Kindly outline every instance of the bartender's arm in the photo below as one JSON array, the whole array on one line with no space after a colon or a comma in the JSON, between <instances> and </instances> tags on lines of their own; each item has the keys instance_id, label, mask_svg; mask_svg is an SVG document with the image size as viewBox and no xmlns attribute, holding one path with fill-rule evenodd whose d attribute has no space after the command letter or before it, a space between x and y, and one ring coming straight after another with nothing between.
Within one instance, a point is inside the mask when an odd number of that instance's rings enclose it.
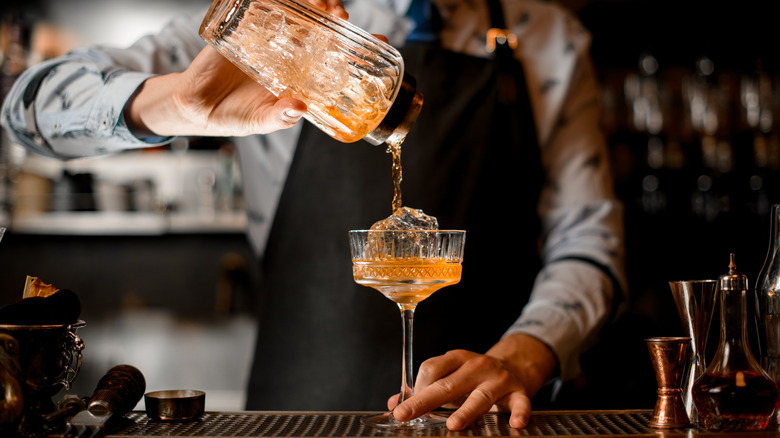
<instances>
[{"instance_id":1,"label":"bartender's arm","mask_svg":"<svg viewBox=\"0 0 780 438\"><path fill-rule=\"evenodd\" d=\"M160 145L177 135L240 136L265 133L292 126L306 111L304 102L289 98L279 100L227 61L197 35L198 24L191 18L181 17L174 20L158 34L146 36L128 48L95 47L78 49L63 56L32 66L17 80L3 103L2 123L17 142L38 153L65 158L89 156ZM310 0L315 4L344 19L349 17L339 0Z\"/></svg>"},{"instance_id":2,"label":"bartender's arm","mask_svg":"<svg viewBox=\"0 0 780 438\"><path fill-rule=\"evenodd\" d=\"M526 427L530 417L531 399L553 377L569 381L579 374L579 357L615 310L625 292L622 259L622 206L613 196L607 164L606 149L601 142L581 133L581 140L573 140L564 148L568 151L549 163L548 170L558 175L550 180L557 189L543 196L542 203L551 202L543 210L542 219L547 237L544 254L545 266L538 275L530 300L517 321L485 355L458 349L427 360L421 365L415 387L415 395L394 409L394 416L401 421L407 421L441 406L458 408L447 419L447 428L460 431L491 409L510 413L509 426L516 428ZM596 124L598 112L585 109L568 123ZM575 188L571 194L565 187ZM395 397L388 404L393 405Z\"/></svg>"},{"instance_id":3,"label":"bartender's arm","mask_svg":"<svg viewBox=\"0 0 780 438\"><path fill-rule=\"evenodd\" d=\"M157 137L183 135L194 136L242 136L268 133L293 126L307 110L306 104L296 98L285 98L279 99L235 66L212 47L206 46L183 72L151 77L142 84L123 111L126 123L134 134L145 137ZM308 0L313 4L343 19L348 19L348 15L340 0Z\"/></svg>"},{"instance_id":4,"label":"bartender's arm","mask_svg":"<svg viewBox=\"0 0 780 438\"><path fill-rule=\"evenodd\" d=\"M569 115L568 125L547 152L562 148L546 164L551 184L542 195L541 217L547 238L543 255L545 266L538 275L530 300L517 321L486 354L457 350L427 360L421 366L415 386L415 395L394 409L394 416L401 421L406 421L441 406L458 408L447 419L447 428L461 431L487 411L496 410L510 413L509 426L516 428L525 427L530 419L531 399L553 377L568 381L579 374L579 357L618 306L625 292L622 240L622 207L613 194L605 145L599 139L597 106L586 105ZM581 130L577 124L593 126Z\"/></svg>"},{"instance_id":5,"label":"bartender's arm","mask_svg":"<svg viewBox=\"0 0 780 438\"><path fill-rule=\"evenodd\" d=\"M394 409L394 417L404 422L440 406L457 408L447 419L448 429L461 430L490 410L510 412L509 425L516 428L525 427L530 417L532 397L551 379L572 380L580 373L579 357L617 308L626 291L623 261L623 212L621 203L616 199L605 139L599 127L600 112L598 88L589 58L587 40L578 40L570 35L565 38L551 30L547 39L537 37L536 41L556 41L571 46L567 52L554 45L541 46L537 52L524 52L525 65L544 79L547 74L567 93L560 103L549 99L545 108L561 108L554 113L537 112L537 125L554 126L553 132L540 129L541 164L545 172L545 183L540 196L539 211L544 239L542 251L543 268L537 276L530 299L517 320L491 349L483 354L458 350L425 361L421 366L415 386L415 395ZM560 65L543 64L553 54L565 52L577 58L576 66L566 69L567 57L560 57ZM534 28L534 23L523 23L524 28ZM533 69L539 65L547 65L547 70ZM564 78L562 72L571 72Z\"/></svg>"}]
</instances>

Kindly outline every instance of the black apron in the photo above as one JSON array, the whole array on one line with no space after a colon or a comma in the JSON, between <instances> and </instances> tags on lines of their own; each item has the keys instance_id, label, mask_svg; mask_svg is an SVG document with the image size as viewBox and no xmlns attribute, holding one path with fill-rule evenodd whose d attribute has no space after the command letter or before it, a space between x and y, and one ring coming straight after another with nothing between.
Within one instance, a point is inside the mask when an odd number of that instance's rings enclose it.
<instances>
[{"instance_id":1,"label":"black apron","mask_svg":"<svg viewBox=\"0 0 780 438\"><path fill-rule=\"evenodd\" d=\"M402 146L403 180L403 204L437 217L442 229L465 229L467 233L461 283L438 291L418 306L415 319L414 342L415 370L421 361L457 347L483 353L494 344L521 313L539 268L537 202L542 180L538 144L521 65L503 65L498 61L454 53L430 46L408 46L401 50L408 72L415 77L425 100L419 117ZM401 389L401 320L397 306L375 290L354 284L347 235L349 229L364 229L392 213L391 157L384 148L361 142L343 145L307 123L303 129L271 232L263 264L264 278L261 294L258 338L248 393L247 410L385 410L387 398ZM518 87L510 93L499 85L499 76L507 73L516 75Z\"/></svg>"}]
</instances>

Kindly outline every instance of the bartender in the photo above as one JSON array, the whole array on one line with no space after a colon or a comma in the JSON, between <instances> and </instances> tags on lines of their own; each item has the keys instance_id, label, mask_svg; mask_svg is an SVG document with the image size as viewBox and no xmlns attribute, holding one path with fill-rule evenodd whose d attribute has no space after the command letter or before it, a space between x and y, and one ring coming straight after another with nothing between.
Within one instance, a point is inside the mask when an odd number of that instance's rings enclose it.
<instances>
[{"instance_id":1,"label":"bartender","mask_svg":"<svg viewBox=\"0 0 780 438\"><path fill-rule=\"evenodd\" d=\"M442 406L455 408L446 424L451 430L463 429L489 409L510 412L510 426L520 428L528 422L533 398L581 375L579 357L618 308L624 296L622 207L614 195L606 145L599 128L599 92L588 55L590 35L570 13L554 3L533 0L475 1L352 0L346 4L351 22L373 33L385 35L402 53L408 71L425 97L422 112L403 144L404 204L437 217L441 228L468 230L462 283L434 294L418 308L415 356L422 359L413 397L394 409L395 418L405 421ZM263 272L257 345L248 392L248 410L379 410L392 403L399 386L400 327L397 311L381 294L353 283L346 230L364 228L389 215L392 195L389 154L365 141L342 145L301 119L306 104L293 98L278 99L243 74L197 35L202 16L173 19L159 34L147 36L129 48L87 47L34 66L20 76L3 105L2 122L16 142L38 153L68 159L163 145L179 135L232 137L238 152L249 224L247 231ZM485 45L490 28L506 29L517 41L507 59ZM335 0L311 1L342 18L349 17L342 4Z\"/></svg>"}]
</instances>

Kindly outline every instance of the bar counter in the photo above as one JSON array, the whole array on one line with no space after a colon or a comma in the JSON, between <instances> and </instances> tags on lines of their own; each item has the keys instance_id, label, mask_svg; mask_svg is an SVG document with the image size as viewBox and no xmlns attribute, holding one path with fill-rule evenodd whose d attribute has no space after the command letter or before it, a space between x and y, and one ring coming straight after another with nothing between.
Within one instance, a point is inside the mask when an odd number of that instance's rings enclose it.
<instances>
[{"instance_id":1,"label":"bar counter","mask_svg":"<svg viewBox=\"0 0 780 438\"><path fill-rule=\"evenodd\" d=\"M696 426L672 429L654 429L647 425L652 416L652 410L595 410L591 411L541 411L532 413L528 427L521 430L513 429L508 426L508 415L487 413L470 428L462 431L449 431L445 428L405 431L391 431L363 425L359 419L374 412L206 412L200 419L187 422L173 422L151 421L144 412L132 412L126 416L126 425L108 437L287 437L352 437L417 436L480 436L501 437L534 436L651 436L661 438L671 437L720 436L736 437L745 436L759 438L780 436L779 428L771 425L766 431L739 433L712 433Z\"/></svg>"}]
</instances>

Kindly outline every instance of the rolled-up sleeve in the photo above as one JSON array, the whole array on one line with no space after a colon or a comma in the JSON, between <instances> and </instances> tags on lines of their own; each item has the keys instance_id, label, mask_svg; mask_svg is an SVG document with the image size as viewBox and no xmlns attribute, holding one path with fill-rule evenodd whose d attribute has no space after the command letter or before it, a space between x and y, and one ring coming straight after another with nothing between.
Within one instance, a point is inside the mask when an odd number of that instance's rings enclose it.
<instances>
[{"instance_id":1,"label":"rolled-up sleeve","mask_svg":"<svg viewBox=\"0 0 780 438\"><path fill-rule=\"evenodd\" d=\"M562 58L567 68L550 68L531 67L537 86L537 115L540 123L542 164L546 174L538 208L543 228L542 243L543 268L537 276L529 303L507 333L526 333L549 345L558 358L561 378L567 381L580 373L580 357L610 317L617 312L627 293L624 262L624 214L622 204L616 197L607 146L600 124L599 88L587 53L588 35L577 27L573 20L568 22L574 29L549 46L570 55ZM554 113L555 117L543 117Z\"/></svg>"},{"instance_id":2,"label":"rolled-up sleeve","mask_svg":"<svg viewBox=\"0 0 780 438\"><path fill-rule=\"evenodd\" d=\"M161 33L143 38L129 48L119 49L104 47L93 47L76 50L61 57L40 63L26 70L14 84L4 102L2 110L2 123L13 140L26 147L42 154L64 158L71 158L111 153L127 149L148 147L167 143L171 138L138 138L129 131L122 117L124 106L143 82L151 76L184 70L205 44L196 34L197 26L191 17L172 20Z\"/></svg>"}]
</instances>

